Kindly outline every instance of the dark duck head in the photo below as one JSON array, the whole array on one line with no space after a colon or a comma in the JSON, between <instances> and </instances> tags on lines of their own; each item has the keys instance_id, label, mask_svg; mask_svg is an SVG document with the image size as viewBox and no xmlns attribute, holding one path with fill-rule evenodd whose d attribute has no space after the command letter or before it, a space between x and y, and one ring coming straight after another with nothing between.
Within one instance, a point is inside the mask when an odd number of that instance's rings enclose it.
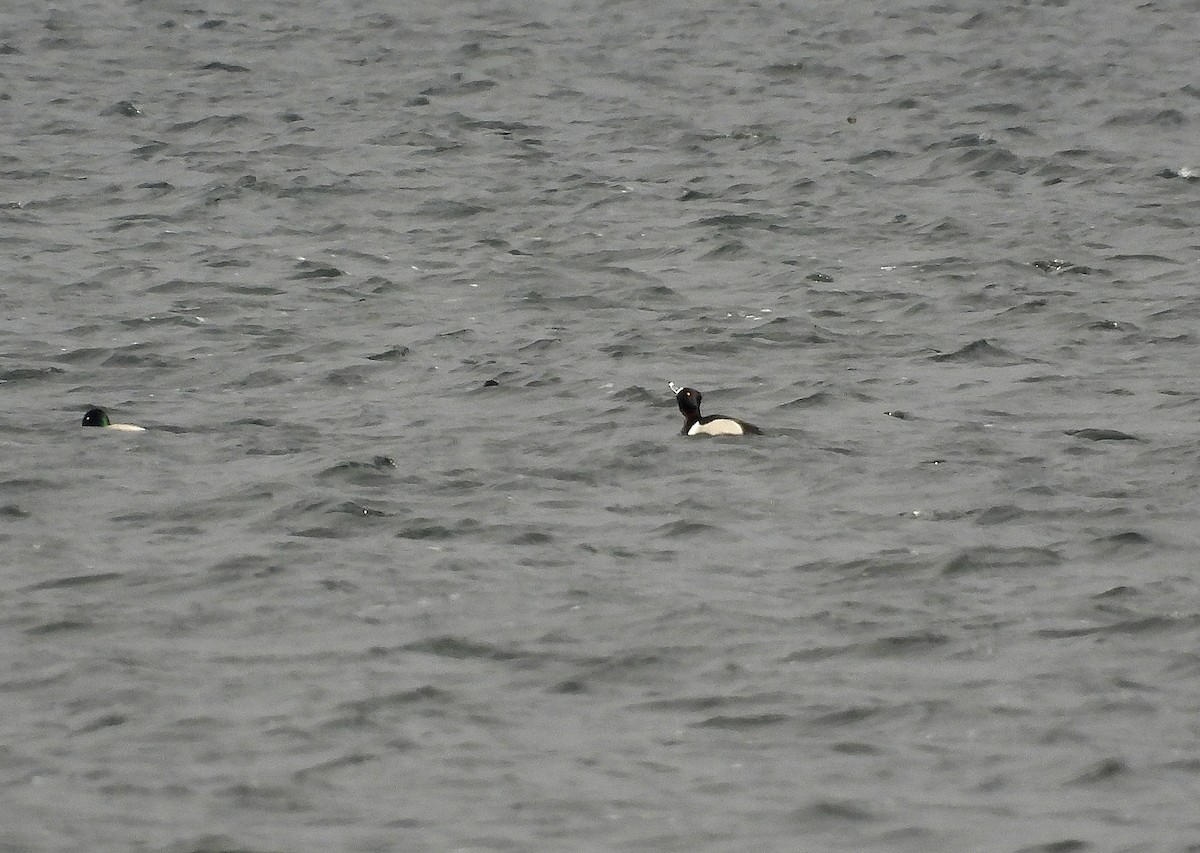
<instances>
[{"instance_id":1,"label":"dark duck head","mask_svg":"<svg viewBox=\"0 0 1200 853\"><path fill-rule=\"evenodd\" d=\"M120 431L136 432L145 431L143 427L132 424L111 422L110 418L106 411L100 408L90 408L83 417L81 425L85 427L95 427Z\"/></svg>"},{"instance_id":2,"label":"dark duck head","mask_svg":"<svg viewBox=\"0 0 1200 853\"><path fill-rule=\"evenodd\" d=\"M735 435L762 434L762 430L752 424L736 418L720 415L703 416L700 410L702 395L698 390L687 387L680 388L670 381L669 386L675 394L677 403L685 421L681 434L689 436L702 435Z\"/></svg>"}]
</instances>

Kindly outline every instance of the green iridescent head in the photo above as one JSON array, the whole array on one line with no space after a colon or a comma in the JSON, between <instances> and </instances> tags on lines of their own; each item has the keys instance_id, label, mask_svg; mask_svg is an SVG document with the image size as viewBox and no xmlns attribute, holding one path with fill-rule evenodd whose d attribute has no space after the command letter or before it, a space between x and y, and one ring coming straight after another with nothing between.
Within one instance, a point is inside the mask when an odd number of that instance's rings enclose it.
<instances>
[{"instance_id":1,"label":"green iridescent head","mask_svg":"<svg viewBox=\"0 0 1200 853\"><path fill-rule=\"evenodd\" d=\"M82 422L82 426L89 427L107 427L111 424L109 417L103 409L97 408L92 408L85 413Z\"/></svg>"}]
</instances>

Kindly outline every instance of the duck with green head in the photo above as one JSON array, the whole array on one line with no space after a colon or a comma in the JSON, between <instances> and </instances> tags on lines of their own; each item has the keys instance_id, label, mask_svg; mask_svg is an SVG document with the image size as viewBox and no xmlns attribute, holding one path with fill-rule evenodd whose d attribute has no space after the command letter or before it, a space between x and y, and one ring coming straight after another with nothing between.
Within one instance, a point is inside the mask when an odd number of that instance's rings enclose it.
<instances>
[{"instance_id":1,"label":"duck with green head","mask_svg":"<svg viewBox=\"0 0 1200 853\"><path fill-rule=\"evenodd\" d=\"M82 427L96 427L114 430L132 432L145 431L144 427L126 423L112 423L106 411L100 408L91 408L85 414L82 421Z\"/></svg>"}]
</instances>

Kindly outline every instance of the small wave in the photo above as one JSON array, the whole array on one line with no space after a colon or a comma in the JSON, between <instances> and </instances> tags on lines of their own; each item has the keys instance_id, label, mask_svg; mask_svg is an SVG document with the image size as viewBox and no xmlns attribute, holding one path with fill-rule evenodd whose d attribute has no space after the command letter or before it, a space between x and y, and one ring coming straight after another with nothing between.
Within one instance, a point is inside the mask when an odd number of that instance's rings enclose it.
<instances>
[{"instance_id":1,"label":"small wave","mask_svg":"<svg viewBox=\"0 0 1200 853\"><path fill-rule=\"evenodd\" d=\"M452 635L439 635L408 643L400 647L402 651L428 654L443 657L458 659L478 659L496 661L509 661L540 656L517 650L502 647L492 643L472 640Z\"/></svg>"},{"instance_id":2,"label":"small wave","mask_svg":"<svg viewBox=\"0 0 1200 853\"><path fill-rule=\"evenodd\" d=\"M1104 546L1110 546L1117 549L1134 548L1142 548L1153 544L1153 539L1145 534L1135 531L1128 531L1103 537L1093 540L1093 544Z\"/></svg>"},{"instance_id":3,"label":"small wave","mask_svg":"<svg viewBox=\"0 0 1200 853\"><path fill-rule=\"evenodd\" d=\"M986 339L978 339L954 351L931 356L930 360L941 363L965 363L998 366L1005 366L1029 363L1035 360L1014 353L1004 348L995 345Z\"/></svg>"},{"instance_id":4,"label":"small wave","mask_svg":"<svg viewBox=\"0 0 1200 853\"><path fill-rule=\"evenodd\" d=\"M1104 441L1143 441L1136 436L1119 430L1108 428L1084 428L1063 431L1066 435L1085 440L1097 442Z\"/></svg>"},{"instance_id":5,"label":"small wave","mask_svg":"<svg viewBox=\"0 0 1200 853\"><path fill-rule=\"evenodd\" d=\"M743 242L736 240L729 240L723 242L715 248L708 251L700 256L701 260L731 260L746 257L750 251L748 246Z\"/></svg>"},{"instance_id":6,"label":"small wave","mask_svg":"<svg viewBox=\"0 0 1200 853\"><path fill-rule=\"evenodd\" d=\"M1125 762L1118 758L1109 757L1096 762L1068 781L1068 784L1077 785L1089 785L1111 780L1126 773L1129 769Z\"/></svg>"},{"instance_id":7,"label":"small wave","mask_svg":"<svg viewBox=\"0 0 1200 853\"><path fill-rule=\"evenodd\" d=\"M983 546L965 550L947 561L942 568L943 574L959 574L1009 568L1025 569L1058 565L1062 562L1062 557L1057 551L1048 548Z\"/></svg>"},{"instance_id":8,"label":"small wave","mask_svg":"<svg viewBox=\"0 0 1200 853\"><path fill-rule=\"evenodd\" d=\"M869 643L866 648L867 653L872 656L890 657L899 655L918 654L931 649L944 646L950 642L950 638L945 634L929 631L920 631L915 633L898 635L880 638Z\"/></svg>"},{"instance_id":9,"label":"small wave","mask_svg":"<svg viewBox=\"0 0 1200 853\"><path fill-rule=\"evenodd\" d=\"M793 400L787 403L781 404L777 408L781 410L804 409L824 407L834 402L834 398L827 392L819 391L810 395Z\"/></svg>"},{"instance_id":10,"label":"small wave","mask_svg":"<svg viewBox=\"0 0 1200 853\"><path fill-rule=\"evenodd\" d=\"M248 67L232 63L228 63L221 61L213 61L199 66L200 70L219 71L229 73L247 73L251 70Z\"/></svg>"},{"instance_id":11,"label":"small wave","mask_svg":"<svg viewBox=\"0 0 1200 853\"><path fill-rule=\"evenodd\" d=\"M47 367L17 367L0 370L0 383L13 382L25 382L49 379L64 373L63 369L49 366Z\"/></svg>"},{"instance_id":12,"label":"small wave","mask_svg":"<svg viewBox=\"0 0 1200 853\"><path fill-rule=\"evenodd\" d=\"M413 689L397 691L377 696L343 702L337 708L351 713L361 719L395 713L407 714L410 707L416 704L447 704L453 699L452 694L432 685L424 685Z\"/></svg>"},{"instance_id":13,"label":"small wave","mask_svg":"<svg viewBox=\"0 0 1200 853\"><path fill-rule=\"evenodd\" d=\"M246 115L236 114L230 115L213 115L198 120L182 122L172 125L168 130L179 133L200 129L212 132L217 132L249 123L250 119Z\"/></svg>"},{"instance_id":14,"label":"small wave","mask_svg":"<svg viewBox=\"0 0 1200 853\"><path fill-rule=\"evenodd\" d=\"M715 525L685 520L679 520L662 526L655 529L655 535L671 538L694 536L698 534L713 532L721 532L721 528Z\"/></svg>"},{"instance_id":15,"label":"small wave","mask_svg":"<svg viewBox=\"0 0 1200 853\"><path fill-rule=\"evenodd\" d=\"M117 572L102 572L92 574L68 576L39 582L25 588L29 590L42 590L66 588L97 584L119 579L123 577L123 573Z\"/></svg>"},{"instance_id":16,"label":"small wave","mask_svg":"<svg viewBox=\"0 0 1200 853\"><path fill-rule=\"evenodd\" d=\"M761 728L767 726L773 726L790 721L792 719L789 715L780 713L762 713L760 714L736 715L716 715L690 725L694 728L710 728L736 730L749 730Z\"/></svg>"},{"instance_id":17,"label":"small wave","mask_svg":"<svg viewBox=\"0 0 1200 853\"><path fill-rule=\"evenodd\" d=\"M1165 109L1144 108L1122 112L1114 115L1103 123L1103 127L1123 127L1174 128L1182 127L1190 123L1188 117L1181 111L1169 108Z\"/></svg>"}]
</instances>

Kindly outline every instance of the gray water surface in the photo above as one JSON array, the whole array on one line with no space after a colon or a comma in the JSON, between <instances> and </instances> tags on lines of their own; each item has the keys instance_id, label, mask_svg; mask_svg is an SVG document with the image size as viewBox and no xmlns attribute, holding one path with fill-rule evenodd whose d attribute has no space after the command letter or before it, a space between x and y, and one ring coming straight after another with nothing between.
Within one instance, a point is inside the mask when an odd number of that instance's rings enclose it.
<instances>
[{"instance_id":1,"label":"gray water surface","mask_svg":"<svg viewBox=\"0 0 1200 853\"><path fill-rule=\"evenodd\" d=\"M1197 600L1198 399L1200 7L1196 2L637 3L195 2L99 0L56 6L26 1L0 13L0 382L5 424L0 487L0 851L112 851L1179 851L1200 849L1200 610ZM668 379L703 390L706 412L740 416L768 430L753 440L683 438ZM78 427L90 405L151 429L138 435Z\"/></svg>"}]
</instances>

